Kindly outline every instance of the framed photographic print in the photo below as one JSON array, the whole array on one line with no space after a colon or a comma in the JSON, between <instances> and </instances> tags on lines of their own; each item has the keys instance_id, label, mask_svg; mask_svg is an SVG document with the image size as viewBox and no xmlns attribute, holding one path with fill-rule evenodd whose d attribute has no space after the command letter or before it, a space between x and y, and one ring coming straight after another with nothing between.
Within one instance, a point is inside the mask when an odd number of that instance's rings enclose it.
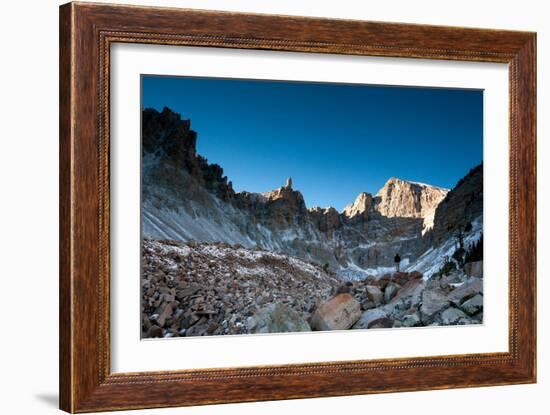
<instances>
[{"instance_id":1,"label":"framed photographic print","mask_svg":"<svg viewBox=\"0 0 550 415\"><path fill-rule=\"evenodd\" d=\"M536 38L535 33L98 4L70 3L60 7L60 407L68 413L525 383L536 381L536 211L536 98Z\"/></svg>"}]
</instances>

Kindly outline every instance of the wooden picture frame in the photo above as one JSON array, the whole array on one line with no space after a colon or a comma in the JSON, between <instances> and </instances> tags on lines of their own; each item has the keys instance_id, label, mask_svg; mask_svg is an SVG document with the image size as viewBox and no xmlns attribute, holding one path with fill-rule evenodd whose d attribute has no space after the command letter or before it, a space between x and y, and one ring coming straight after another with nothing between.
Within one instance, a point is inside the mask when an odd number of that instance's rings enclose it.
<instances>
[{"instance_id":1,"label":"wooden picture frame","mask_svg":"<svg viewBox=\"0 0 550 415\"><path fill-rule=\"evenodd\" d=\"M536 382L536 34L524 32L233 13L99 4L70 3L60 7L60 408L69 412L83 412L329 396L527 383ZM308 363L277 366L136 373L110 373L109 300L109 230L109 92L110 46L116 42L268 50L507 63L509 67L510 144L509 291L509 352L495 353L323 363Z\"/></svg>"}]
</instances>

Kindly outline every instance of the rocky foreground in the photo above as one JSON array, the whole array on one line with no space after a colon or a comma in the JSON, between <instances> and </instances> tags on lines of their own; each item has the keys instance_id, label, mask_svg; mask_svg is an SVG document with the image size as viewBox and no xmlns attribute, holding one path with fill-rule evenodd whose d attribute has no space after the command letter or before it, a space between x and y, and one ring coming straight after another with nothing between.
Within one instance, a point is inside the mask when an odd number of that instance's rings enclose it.
<instances>
[{"instance_id":1,"label":"rocky foreground","mask_svg":"<svg viewBox=\"0 0 550 415\"><path fill-rule=\"evenodd\" d=\"M436 274L426 281L419 272L402 272L367 278L362 281L345 281L324 267L281 254L222 243L203 243L145 240L143 244L142 291L142 338L175 337L232 334L289 332L319 330L335 330L470 324L481 323L483 318L483 304L482 261L468 263L461 269Z\"/></svg>"}]
</instances>

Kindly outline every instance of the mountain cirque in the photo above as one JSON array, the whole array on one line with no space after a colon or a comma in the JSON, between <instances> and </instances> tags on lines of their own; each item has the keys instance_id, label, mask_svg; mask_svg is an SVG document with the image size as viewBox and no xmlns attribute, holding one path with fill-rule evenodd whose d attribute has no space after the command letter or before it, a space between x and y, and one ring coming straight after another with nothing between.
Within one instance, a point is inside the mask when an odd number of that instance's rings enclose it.
<instances>
[{"instance_id":1,"label":"mountain cirque","mask_svg":"<svg viewBox=\"0 0 550 415\"><path fill-rule=\"evenodd\" d=\"M444 324L468 324L482 321L482 284L474 285L478 291L456 303L449 298L453 291L479 277L482 267L482 224L483 170L481 165L472 170L451 190L391 177L375 196L363 192L341 212L333 208L307 207L301 193L293 188L291 178L283 187L263 193L236 192L220 166L211 164L196 151L197 136L188 121L166 108L161 112L147 108L142 115L142 221L143 248L142 291L142 328L144 337L163 337L215 334L264 333L283 331L300 331L330 327L334 329L417 326ZM393 260L396 253L400 253L402 273L396 273ZM342 319L343 313L354 318Z\"/></svg>"}]
</instances>

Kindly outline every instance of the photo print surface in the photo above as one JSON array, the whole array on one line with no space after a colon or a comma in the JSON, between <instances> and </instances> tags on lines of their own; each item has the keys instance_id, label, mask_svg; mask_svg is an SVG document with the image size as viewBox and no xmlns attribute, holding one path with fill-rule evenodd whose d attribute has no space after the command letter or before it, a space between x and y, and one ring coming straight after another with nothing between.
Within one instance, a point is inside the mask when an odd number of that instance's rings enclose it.
<instances>
[{"instance_id":1,"label":"photo print surface","mask_svg":"<svg viewBox=\"0 0 550 415\"><path fill-rule=\"evenodd\" d=\"M463 89L142 75L141 82L141 338L159 338L438 326L481 324L483 320L483 90Z\"/></svg>"}]
</instances>

